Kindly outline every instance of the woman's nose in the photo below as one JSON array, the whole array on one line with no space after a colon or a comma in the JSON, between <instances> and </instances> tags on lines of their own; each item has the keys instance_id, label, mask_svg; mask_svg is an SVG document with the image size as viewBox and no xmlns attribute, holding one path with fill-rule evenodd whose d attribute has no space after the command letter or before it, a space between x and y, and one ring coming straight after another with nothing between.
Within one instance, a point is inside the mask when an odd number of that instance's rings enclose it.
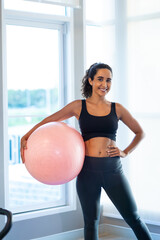
<instances>
[{"instance_id":1,"label":"woman's nose","mask_svg":"<svg viewBox=\"0 0 160 240\"><path fill-rule=\"evenodd\" d=\"M107 82L105 80L102 84L103 88L106 88L107 86Z\"/></svg>"}]
</instances>

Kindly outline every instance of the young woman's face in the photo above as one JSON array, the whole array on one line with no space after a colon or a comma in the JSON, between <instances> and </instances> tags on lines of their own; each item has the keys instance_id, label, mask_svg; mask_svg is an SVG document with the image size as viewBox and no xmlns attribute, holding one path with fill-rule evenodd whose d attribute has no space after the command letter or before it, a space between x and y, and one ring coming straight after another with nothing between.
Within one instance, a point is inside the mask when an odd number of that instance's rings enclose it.
<instances>
[{"instance_id":1,"label":"young woman's face","mask_svg":"<svg viewBox=\"0 0 160 240\"><path fill-rule=\"evenodd\" d=\"M110 71L111 70L105 69L99 69L95 75L93 81L90 77L89 80L89 82L92 86L92 94L95 93L93 94L98 94L99 96L103 96L107 94L110 90L111 86L112 74Z\"/></svg>"}]
</instances>

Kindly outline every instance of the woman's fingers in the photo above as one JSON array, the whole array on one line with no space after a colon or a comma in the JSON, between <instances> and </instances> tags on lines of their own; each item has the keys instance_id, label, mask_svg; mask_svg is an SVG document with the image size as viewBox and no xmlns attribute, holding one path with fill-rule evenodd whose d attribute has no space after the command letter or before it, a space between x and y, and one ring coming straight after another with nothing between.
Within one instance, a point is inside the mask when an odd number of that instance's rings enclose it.
<instances>
[{"instance_id":1,"label":"woman's fingers","mask_svg":"<svg viewBox=\"0 0 160 240\"><path fill-rule=\"evenodd\" d=\"M26 162L25 161L24 156L24 148L21 148L21 155L22 163Z\"/></svg>"},{"instance_id":2,"label":"woman's fingers","mask_svg":"<svg viewBox=\"0 0 160 240\"><path fill-rule=\"evenodd\" d=\"M23 137L21 140L21 150L20 148L22 162L25 163L24 152L27 148L27 140L23 140Z\"/></svg>"},{"instance_id":3,"label":"woman's fingers","mask_svg":"<svg viewBox=\"0 0 160 240\"><path fill-rule=\"evenodd\" d=\"M111 157L120 156L120 152L119 148L112 145L111 145L107 147L109 148L108 149L107 152L110 158Z\"/></svg>"},{"instance_id":4,"label":"woman's fingers","mask_svg":"<svg viewBox=\"0 0 160 240\"><path fill-rule=\"evenodd\" d=\"M108 148L107 151L109 157L114 157L118 156L123 158L127 156L127 154L123 151L118 148L118 147L111 145L106 148Z\"/></svg>"}]
</instances>

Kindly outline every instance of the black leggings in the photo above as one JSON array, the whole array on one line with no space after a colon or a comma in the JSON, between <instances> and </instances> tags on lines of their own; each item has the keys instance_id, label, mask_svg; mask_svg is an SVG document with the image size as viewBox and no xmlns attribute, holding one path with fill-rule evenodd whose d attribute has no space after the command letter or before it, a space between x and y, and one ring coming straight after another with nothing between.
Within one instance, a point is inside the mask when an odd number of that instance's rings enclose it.
<instances>
[{"instance_id":1,"label":"black leggings","mask_svg":"<svg viewBox=\"0 0 160 240\"><path fill-rule=\"evenodd\" d=\"M137 212L137 207L127 180L123 173L121 161L119 157L92 157L86 156L85 158L84 165L80 173L77 178L77 190L79 198L81 203L84 219L84 232L85 240L98 240L98 226L100 215L100 203L101 187L103 187L109 197L124 219L132 229L139 240L152 240L151 236L146 226L142 221L139 216Z\"/></svg>"}]
</instances>

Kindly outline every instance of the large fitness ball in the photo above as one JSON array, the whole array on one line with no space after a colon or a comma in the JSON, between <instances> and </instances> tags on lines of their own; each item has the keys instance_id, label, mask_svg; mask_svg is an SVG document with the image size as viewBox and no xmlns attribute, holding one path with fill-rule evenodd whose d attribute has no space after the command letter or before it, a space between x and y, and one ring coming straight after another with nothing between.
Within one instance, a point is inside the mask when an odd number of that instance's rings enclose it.
<instances>
[{"instance_id":1,"label":"large fitness ball","mask_svg":"<svg viewBox=\"0 0 160 240\"><path fill-rule=\"evenodd\" d=\"M72 180L78 175L82 168L84 160L85 150L84 143L83 139L81 135L78 131L64 123L60 122L54 122L45 124L38 128L32 133L28 139L27 144L27 148L24 153L25 161L25 165L30 174L36 179L41 182L47 184L54 185L63 184Z\"/></svg>"}]
</instances>

